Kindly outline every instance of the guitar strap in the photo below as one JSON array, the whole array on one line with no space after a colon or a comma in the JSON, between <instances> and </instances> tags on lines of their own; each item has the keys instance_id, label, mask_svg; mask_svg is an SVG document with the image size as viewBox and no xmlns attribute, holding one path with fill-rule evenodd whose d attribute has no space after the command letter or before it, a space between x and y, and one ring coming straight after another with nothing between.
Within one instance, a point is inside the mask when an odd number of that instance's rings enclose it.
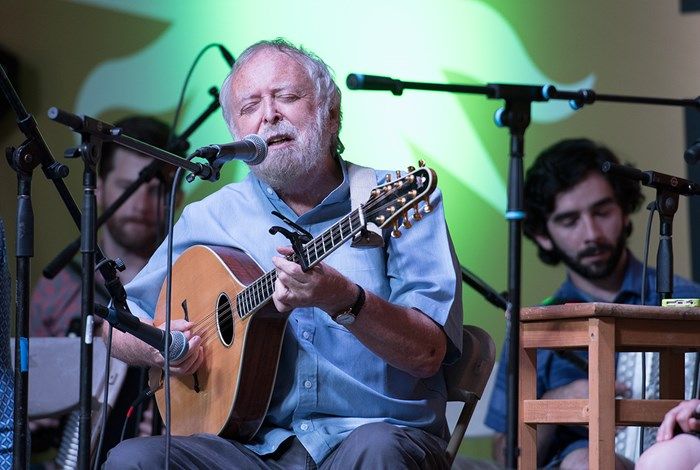
<instances>
[{"instance_id":1,"label":"guitar strap","mask_svg":"<svg viewBox=\"0 0 700 470\"><path fill-rule=\"evenodd\" d=\"M361 204L367 201L371 192L377 185L376 174L373 169L348 162L347 167L350 186L351 208L353 210L359 208ZM384 242L381 231L373 222L366 221L366 227L357 234L353 239L351 246L355 248L365 248L384 247Z\"/></svg>"}]
</instances>

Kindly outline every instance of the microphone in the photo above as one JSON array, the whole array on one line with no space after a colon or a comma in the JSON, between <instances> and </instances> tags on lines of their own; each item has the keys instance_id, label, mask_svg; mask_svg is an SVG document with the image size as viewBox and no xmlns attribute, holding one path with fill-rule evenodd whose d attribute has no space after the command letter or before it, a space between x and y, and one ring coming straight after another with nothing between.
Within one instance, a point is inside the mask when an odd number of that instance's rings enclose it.
<instances>
[{"instance_id":1,"label":"microphone","mask_svg":"<svg viewBox=\"0 0 700 470\"><path fill-rule=\"evenodd\" d=\"M389 77L351 73L346 77L346 84L349 89L356 90L384 90L391 91L394 95L399 95L402 93L403 83L399 80L393 79Z\"/></svg>"},{"instance_id":2,"label":"microphone","mask_svg":"<svg viewBox=\"0 0 700 470\"><path fill-rule=\"evenodd\" d=\"M697 163L700 158L700 139L698 139L685 151L684 156L685 161L689 165L693 165Z\"/></svg>"},{"instance_id":3,"label":"microphone","mask_svg":"<svg viewBox=\"0 0 700 470\"><path fill-rule=\"evenodd\" d=\"M142 322L135 316L127 312L123 312L113 307L106 307L95 303L95 314L109 322L115 328L133 336L155 348L165 357L165 331ZM171 331L171 335L168 353L171 363L175 363L183 359L188 351L188 342L183 332L179 331Z\"/></svg>"},{"instance_id":4,"label":"microphone","mask_svg":"<svg viewBox=\"0 0 700 470\"><path fill-rule=\"evenodd\" d=\"M602 172L609 173L635 180L640 181L642 185L659 189L666 189L678 194L686 196L700 195L700 185L692 181L678 177L653 171L642 171L626 165L621 165L606 161L601 168Z\"/></svg>"},{"instance_id":5,"label":"microphone","mask_svg":"<svg viewBox=\"0 0 700 470\"><path fill-rule=\"evenodd\" d=\"M214 167L221 167L225 163L232 160L239 160L249 165L255 165L259 164L266 158L267 152L267 145L261 137L255 134L251 134L236 142L224 144L214 144L199 148L195 151L193 155L207 159Z\"/></svg>"}]
</instances>

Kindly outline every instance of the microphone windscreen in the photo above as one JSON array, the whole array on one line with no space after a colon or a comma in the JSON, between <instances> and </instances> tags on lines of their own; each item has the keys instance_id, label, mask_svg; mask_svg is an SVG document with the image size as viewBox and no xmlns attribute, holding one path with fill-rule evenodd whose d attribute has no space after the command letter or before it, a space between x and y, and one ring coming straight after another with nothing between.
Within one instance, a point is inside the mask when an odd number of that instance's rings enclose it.
<instances>
[{"instance_id":1,"label":"microphone windscreen","mask_svg":"<svg viewBox=\"0 0 700 470\"><path fill-rule=\"evenodd\" d=\"M188 351L188 343L186 338L183 332L179 331L171 331L171 342L169 346L169 353L170 361L174 363L179 361L184 358Z\"/></svg>"},{"instance_id":2,"label":"microphone windscreen","mask_svg":"<svg viewBox=\"0 0 700 470\"><path fill-rule=\"evenodd\" d=\"M254 159L247 163L251 165L256 165L262 162L266 158L268 149L266 142L259 135L255 134L249 134L243 139L253 144L256 150Z\"/></svg>"}]
</instances>

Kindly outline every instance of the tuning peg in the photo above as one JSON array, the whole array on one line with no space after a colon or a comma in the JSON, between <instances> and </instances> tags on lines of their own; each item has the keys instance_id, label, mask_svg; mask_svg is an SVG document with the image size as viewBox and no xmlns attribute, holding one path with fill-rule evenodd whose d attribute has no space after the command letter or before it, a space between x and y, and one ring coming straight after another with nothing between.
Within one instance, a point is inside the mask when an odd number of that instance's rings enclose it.
<instances>
[{"instance_id":1,"label":"tuning peg","mask_svg":"<svg viewBox=\"0 0 700 470\"><path fill-rule=\"evenodd\" d=\"M385 216L381 215L380 215L375 218L376 225L380 226L384 223L386 219Z\"/></svg>"},{"instance_id":2,"label":"tuning peg","mask_svg":"<svg viewBox=\"0 0 700 470\"><path fill-rule=\"evenodd\" d=\"M401 172L400 170L396 170L396 178L399 179L402 177Z\"/></svg>"},{"instance_id":3,"label":"tuning peg","mask_svg":"<svg viewBox=\"0 0 700 470\"><path fill-rule=\"evenodd\" d=\"M411 165L409 165L408 168L407 167L409 173L413 172L414 170L415 172L415 167Z\"/></svg>"},{"instance_id":4,"label":"tuning peg","mask_svg":"<svg viewBox=\"0 0 700 470\"><path fill-rule=\"evenodd\" d=\"M421 159L420 159L418 163L421 168L425 167L425 161Z\"/></svg>"},{"instance_id":5,"label":"tuning peg","mask_svg":"<svg viewBox=\"0 0 700 470\"><path fill-rule=\"evenodd\" d=\"M425 196L423 200L425 204L424 203L423 209L424 213L428 214L428 213L432 212L433 209L429 202L429 196Z\"/></svg>"},{"instance_id":6,"label":"tuning peg","mask_svg":"<svg viewBox=\"0 0 700 470\"><path fill-rule=\"evenodd\" d=\"M422 218L422 214L421 214L417 203L413 205L413 212L412 216L415 221L420 221Z\"/></svg>"},{"instance_id":7,"label":"tuning peg","mask_svg":"<svg viewBox=\"0 0 700 470\"><path fill-rule=\"evenodd\" d=\"M391 237L394 238L400 238L402 234L401 233L398 228L398 220L395 220L393 223L393 229L391 232Z\"/></svg>"},{"instance_id":8,"label":"tuning peg","mask_svg":"<svg viewBox=\"0 0 700 470\"><path fill-rule=\"evenodd\" d=\"M410 229L412 226L412 224L407 216L404 216L402 226L407 229Z\"/></svg>"},{"instance_id":9,"label":"tuning peg","mask_svg":"<svg viewBox=\"0 0 700 470\"><path fill-rule=\"evenodd\" d=\"M371 197L377 197L381 194L381 190L377 189L373 189L371 192Z\"/></svg>"},{"instance_id":10,"label":"tuning peg","mask_svg":"<svg viewBox=\"0 0 700 470\"><path fill-rule=\"evenodd\" d=\"M391 175L392 174L388 173L386 174L384 179L386 183L387 183L391 182L392 178L391 180Z\"/></svg>"}]
</instances>

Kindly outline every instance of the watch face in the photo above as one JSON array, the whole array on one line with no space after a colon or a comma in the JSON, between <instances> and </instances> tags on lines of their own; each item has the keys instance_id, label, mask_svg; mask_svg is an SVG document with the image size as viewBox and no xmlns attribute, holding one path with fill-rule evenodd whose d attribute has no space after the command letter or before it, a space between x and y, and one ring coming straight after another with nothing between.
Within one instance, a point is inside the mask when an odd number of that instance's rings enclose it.
<instances>
[{"instance_id":1,"label":"watch face","mask_svg":"<svg viewBox=\"0 0 700 470\"><path fill-rule=\"evenodd\" d=\"M338 324L343 325L349 325L353 323L354 323L356 316L349 312L347 313L343 312L345 313L338 314L334 319Z\"/></svg>"}]
</instances>

